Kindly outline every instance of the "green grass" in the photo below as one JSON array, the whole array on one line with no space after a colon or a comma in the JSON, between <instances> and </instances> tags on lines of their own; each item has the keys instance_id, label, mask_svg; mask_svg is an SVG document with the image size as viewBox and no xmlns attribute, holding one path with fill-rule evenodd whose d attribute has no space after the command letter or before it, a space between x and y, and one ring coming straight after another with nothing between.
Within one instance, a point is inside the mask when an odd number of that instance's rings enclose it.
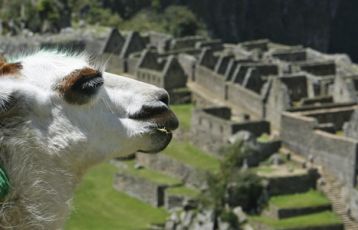
<instances>
[{"instance_id":1,"label":"green grass","mask_svg":"<svg viewBox=\"0 0 358 230\"><path fill-rule=\"evenodd\" d=\"M337 131L336 134L336 135L340 136L344 136L344 131L340 130L341 131Z\"/></svg>"},{"instance_id":2,"label":"green grass","mask_svg":"<svg viewBox=\"0 0 358 230\"><path fill-rule=\"evenodd\" d=\"M277 230L282 229L301 228L311 226L324 226L336 224L340 224L342 223L340 219L332 212L328 211L324 211L326 212L323 212L307 215L300 216L296 217L288 218L280 220L276 220L272 218L264 216L254 216L250 217L251 222L252 221L259 222L272 227Z\"/></svg>"},{"instance_id":3,"label":"green grass","mask_svg":"<svg viewBox=\"0 0 358 230\"><path fill-rule=\"evenodd\" d=\"M269 166L258 166L260 167L252 168L252 170L253 172L265 174L269 174L274 172L276 170L273 167Z\"/></svg>"},{"instance_id":4,"label":"green grass","mask_svg":"<svg viewBox=\"0 0 358 230\"><path fill-rule=\"evenodd\" d=\"M309 192L299 194L287 195L275 196L271 198L269 202L275 206L279 207L280 208L293 208L308 207L312 207L326 205L330 204L329 200L321 193L317 191L313 190L307 191Z\"/></svg>"},{"instance_id":5,"label":"green grass","mask_svg":"<svg viewBox=\"0 0 358 230\"><path fill-rule=\"evenodd\" d=\"M219 160L203 152L191 144L187 142L177 141L173 140L164 152L167 155L185 163L192 165L192 166L200 169L209 171L214 172L218 170L219 168Z\"/></svg>"},{"instance_id":6,"label":"green grass","mask_svg":"<svg viewBox=\"0 0 358 230\"><path fill-rule=\"evenodd\" d=\"M263 143L268 143L266 142L270 141L270 135L266 133L264 133L259 137L258 136L257 141Z\"/></svg>"},{"instance_id":7,"label":"green grass","mask_svg":"<svg viewBox=\"0 0 358 230\"><path fill-rule=\"evenodd\" d=\"M184 130L185 131L190 131L191 121L192 110L193 108L192 104L184 104L182 105L172 105L171 108L178 118L180 123L180 128Z\"/></svg>"},{"instance_id":8,"label":"green grass","mask_svg":"<svg viewBox=\"0 0 358 230\"><path fill-rule=\"evenodd\" d=\"M197 197L200 193L201 192L195 189L191 188L190 188L183 186L179 186L181 187L175 187L169 188L166 190L169 195L178 195L190 197Z\"/></svg>"},{"instance_id":9,"label":"green grass","mask_svg":"<svg viewBox=\"0 0 358 230\"><path fill-rule=\"evenodd\" d=\"M74 205L75 209L72 213L70 218L65 227L66 230L96 230L100 229L111 230L135 230L147 228L150 223L157 223L164 222L168 215L164 209L155 208L136 199L128 196L126 194L115 191L112 186L113 176L117 170L116 167L106 163L92 169L84 178L77 190L74 199Z\"/></svg>"},{"instance_id":10,"label":"green grass","mask_svg":"<svg viewBox=\"0 0 358 230\"><path fill-rule=\"evenodd\" d=\"M181 181L175 178L165 175L161 173L160 172L145 168L137 169L134 168L134 162L132 161L124 163L129 167L120 170L123 170L125 172L130 173L130 174L135 176L144 178L150 181L154 182L158 184L173 185L181 184Z\"/></svg>"}]
</instances>

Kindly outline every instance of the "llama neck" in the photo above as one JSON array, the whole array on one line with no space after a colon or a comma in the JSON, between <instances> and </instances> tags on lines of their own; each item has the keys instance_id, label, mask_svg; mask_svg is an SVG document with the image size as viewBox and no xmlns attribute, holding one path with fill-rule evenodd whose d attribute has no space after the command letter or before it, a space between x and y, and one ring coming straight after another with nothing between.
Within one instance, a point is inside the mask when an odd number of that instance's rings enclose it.
<instances>
[{"instance_id":1,"label":"llama neck","mask_svg":"<svg viewBox=\"0 0 358 230\"><path fill-rule=\"evenodd\" d=\"M0 215L0 229L9 227L14 230L13 226L17 226L17 229L61 229L68 214L71 200L77 180L56 158L56 156L51 156L34 151L31 149L12 148L10 149L4 146L0 146L0 158L7 173L10 181L10 191L1 204Z\"/></svg>"}]
</instances>

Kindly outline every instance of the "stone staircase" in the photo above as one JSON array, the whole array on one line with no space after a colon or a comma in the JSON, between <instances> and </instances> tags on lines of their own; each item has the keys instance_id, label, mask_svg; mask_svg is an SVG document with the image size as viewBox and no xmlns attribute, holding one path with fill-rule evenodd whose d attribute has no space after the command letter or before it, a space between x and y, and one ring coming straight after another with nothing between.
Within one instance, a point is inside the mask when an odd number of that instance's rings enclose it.
<instances>
[{"instance_id":1,"label":"stone staircase","mask_svg":"<svg viewBox=\"0 0 358 230\"><path fill-rule=\"evenodd\" d=\"M358 230L358 222L353 221L348 214L347 209L342 196L342 192L341 190L342 186L338 181L338 180L323 170L319 170L321 171L321 175L324 181L323 185L319 186L320 188L331 202L333 211L340 217L344 225L345 229L346 230Z\"/></svg>"}]
</instances>

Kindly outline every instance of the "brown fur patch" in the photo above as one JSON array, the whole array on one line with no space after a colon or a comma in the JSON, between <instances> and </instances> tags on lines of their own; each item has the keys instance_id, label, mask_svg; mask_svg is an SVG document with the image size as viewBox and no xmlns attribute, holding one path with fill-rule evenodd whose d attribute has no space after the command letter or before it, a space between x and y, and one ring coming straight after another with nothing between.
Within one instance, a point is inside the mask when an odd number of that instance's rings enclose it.
<instances>
[{"instance_id":1,"label":"brown fur patch","mask_svg":"<svg viewBox=\"0 0 358 230\"><path fill-rule=\"evenodd\" d=\"M2 60L0 60L0 75L11 75L19 73L19 72L22 68L22 64L20 63L6 63Z\"/></svg>"},{"instance_id":2,"label":"brown fur patch","mask_svg":"<svg viewBox=\"0 0 358 230\"><path fill-rule=\"evenodd\" d=\"M6 62L6 61L5 57L1 54L0 55L0 66L4 65Z\"/></svg>"},{"instance_id":3,"label":"brown fur patch","mask_svg":"<svg viewBox=\"0 0 358 230\"><path fill-rule=\"evenodd\" d=\"M58 85L58 89L61 94L65 94L65 93L70 91L71 87L79 80L83 78L92 77L97 75L101 73L100 72L91 68L87 67L86 67L82 69L75 70L65 77L62 82Z\"/></svg>"}]
</instances>

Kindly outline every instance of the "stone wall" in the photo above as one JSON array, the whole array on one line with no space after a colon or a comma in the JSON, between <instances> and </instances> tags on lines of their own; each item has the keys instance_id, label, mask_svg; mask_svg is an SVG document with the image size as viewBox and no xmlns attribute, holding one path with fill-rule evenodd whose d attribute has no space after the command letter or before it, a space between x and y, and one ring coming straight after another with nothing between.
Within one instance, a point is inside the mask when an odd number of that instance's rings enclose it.
<instances>
[{"instance_id":1,"label":"stone wall","mask_svg":"<svg viewBox=\"0 0 358 230\"><path fill-rule=\"evenodd\" d=\"M213 71L203 66L198 65L196 68L195 77L196 83L202 86L211 91L215 94L215 96L225 100L226 97L226 84L224 76L222 75L217 74Z\"/></svg>"},{"instance_id":2,"label":"stone wall","mask_svg":"<svg viewBox=\"0 0 358 230\"><path fill-rule=\"evenodd\" d=\"M164 84L164 88L169 91L179 88L181 88L186 87L187 79L188 78L178 60L175 56L172 55L167 58L163 69L162 72Z\"/></svg>"},{"instance_id":3,"label":"stone wall","mask_svg":"<svg viewBox=\"0 0 358 230\"><path fill-rule=\"evenodd\" d=\"M318 121L314 118L301 116L298 114L286 112L282 115L281 133L281 137L284 145L295 152L304 156L307 158L313 158L315 162L323 166L334 175L349 186L355 186L357 173L356 171L357 163L358 142L347 137L343 137L315 129L318 125Z\"/></svg>"},{"instance_id":4,"label":"stone wall","mask_svg":"<svg viewBox=\"0 0 358 230\"><path fill-rule=\"evenodd\" d=\"M265 133L268 134L270 133L270 123L266 121L244 121L246 122L234 123L232 126L232 133L234 134L240 131L245 130L243 131L248 131L254 135L254 136L258 137L261 135Z\"/></svg>"},{"instance_id":5,"label":"stone wall","mask_svg":"<svg viewBox=\"0 0 358 230\"><path fill-rule=\"evenodd\" d=\"M121 62L121 58L118 55L110 54L107 53L102 55L103 60L107 60L106 67L106 71L115 74L121 74L125 71L124 70L123 62Z\"/></svg>"},{"instance_id":6,"label":"stone wall","mask_svg":"<svg viewBox=\"0 0 358 230\"><path fill-rule=\"evenodd\" d=\"M358 221L358 190L355 188L351 188L349 192L349 194L347 198L348 202L348 206L349 210L348 211L350 215L354 220Z\"/></svg>"},{"instance_id":7,"label":"stone wall","mask_svg":"<svg viewBox=\"0 0 358 230\"><path fill-rule=\"evenodd\" d=\"M284 84L286 85L290 99L291 102L295 102L300 100L300 99L308 97L308 84L307 79L305 75L291 75L289 76L284 76L280 77L280 81Z\"/></svg>"},{"instance_id":8,"label":"stone wall","mask_svg":"<svg viewBox=\"0 0 358 230\"><path fill-rule=\"evenodd\" d=\"M282 50L274 51L271 55L273 56L271 57L277 58L281 60L290 62L305 61L307 58L307 53L305 49L299 48L297 49Z\"/></svg>"},{"instance_id":9,"label":"stone wall","mask_svg":"<svg viewBox=\"0 0 358 230\"><path fill-rule=\"evenodd\" d=\"M311 227L307 227L291 228L280 228L280 230L344 230L344 228L343 224L334 224L330 225L327 225ZM277 228L276 228L266 225L259 223L252 223L254 229L263 230L277 230Z\"/></svg>"},{"instance_id":10,"label":"stone wall","mask_svg":"<svg viewBox=\"0 0 358 230\"><path fill-rule=\"evenodd\" d=\"M139 54L137 55L132 55L127 59L122 61L126 62L125 63L124 66L125 64L125 70L127 70L123 72L128 72L130 75L135 76L138 65L140 60L139 55Z\"/></svg>"},{"instance_id":11,"label":"stone wall","mask_svg":"<svg viewBox=\"0 0 358 230\"><path fill-rule=\"evenodd\" d=\"M264 112L264 103L263 99L261 95L256 93L255 92L245 88L238 84L230 83L228 84L227 85L227 98L228 102L232 103L241 108L246 112L253 115L254 117L263 118Z\"/></svg>"},{"instance_id":12,"label":"stone wall","mask_svg":"<svg viewBox=\"0 0 358 230\"><path fill-rule=\"evenodd\" d=\"M326 62L317 62L319 63L312 62L314 63L310 62L303 63L299 65L301 69L301 70L306 71L312 74L320 76L333 75L337 74L336 73L336 66L334 62L328 61Z\"/></svg>"},{"instance_id":13,"label":"stone wall","mask_svg":"<svg viewBox=\"0 0 358 230\"><path fill-rule=\"evenodd\" d=\"M192 97L190 90L187 88L179 88L168 92L169 94L170 100L170 104L186 104L191 103Z\"/></svg>"},{"instance_id":14,"label":"stone wall","mask_svg":"<svg viewBox=\"0 0 358 230\"><path fill-rule=\"evenodd\" d=\"M188 48L194 47L197 42L205 40L204 39L204 38L200 36L188 36L190 37L179 38L173 39L170 44L170 49L172 50Z\"/></svg>"},{"instance_id":15,"label":"stone wall","mask_svg":"<svg viewBox=\"0 0 358 230\"><path fill-rule=\"evenodd\" d=\"M333 96L335 101L338 102L350 102L355 101L353 102L358 102L357 91L355 82L356 83L358 79L357 77L336 76L334 81L333 92Z\"/></svg>"},{"instance_id":16,"label":"stone wall","mask_svg":"<svg viewBox=\"0 0 358 230\"><path fill-rule=\"evenodd\" d=\"M226 114L227 113L220 114L216 110L214 114L211 107L210 109L198 109L194 110L192 114L191 127L191 140L194 144L207 151L213 153L218 153L221 146L228 143L231 136L239 131L248 131L252 133L257 136L259 136L264 133L270 133L270 126L268 122L264 121L257 121L235 122L230 120L230 115ZM226 111L225 107L221 108L221 109Z\"/></svg>"},{"instance_id":17,"label":"stone wall","mask_svg":"<svg viewBox=\"0 0 358 230\"><path fill-rule=\"evenodd\" d=\"M200 41L195 44L195 47L198 48L209 48L215 51L218 50L224 49L223 48L223 44L221 40L217 39L214 40Z\"/></svg>"},{"instance_id":18,"label":"stone wall","mask_svg":"<svg viewBox=\"0 0 358 230\"><path fill-rule=\"evenodd\" d=\"M162 76L161 72L155 71L148 69L142 68L138 68L136 71L136 79L140 81L141 81L158 86L159 87L164 88L164 80Z\"/></svg>"},{"instance_id":19,"label":"stone wall","mask_svg":"<svg viewBox=\"0 0 358 230\"><path fill-rule=\"evenodd\" d=\"M116 173L114 181L114 188L119 191L125 192L131 196L141 200L150 204L156 207L163 206L165 201L165 193L166 185L160 185L150 181L144 178L134 176L127 173Z\"/></svg>"},{"instance_id":20,"label":"stone wall","mask_svg":"<svg viewBox=\"0 0 358 230\"><path fill-rule=\"evenodd\" d=\"M342 129L343 125L348 121L349 121L353 113L354 109L353 107L342 107L344 108L340 108L326 109L322 111L318 110L319 111L313 111L303 112L301 113L302 115L315 118L318 122L320 124L332 124L335 131L343 130Z\"/></svg>"},{"instance_id":21,"label":"stone wall","mask_svg":"<svg viewBox=\"0 0 358 230\"><path fill-rule=\"evenodd\" d=\"M181 179L185 183L195 187L199 187L200 188L206 185L206 172L202 171L184 163L174 159L164 154L151 155L138 153L137 158L138 163L142 165L151 169L166 173L167 174Z\"/></svg>"},{"instance_id":22,"label":"stone wall","mask_svg":"<svg viewBox=\"0 0 358 230\"><path fill-rule=\"evenodd\" d=\"M318 206L305 207L295 208L296 207L288 208L280 208L270 204L269 208L264 214L269 217L277 219L288 218L297 216L310 214L325 211L329 211L331 210L331 206L330 204Z\"/></svg>"},{"instance_id":23,"label":"stone wall","mask_svg":"<svg viewBox=\"0 0 358 230\"><path fill-rule=\"evenodd\" d=\"M228 107L213 107L211 108L207 108L202 110L204 113L209 114L222 119L225 120L230 120L231 118L231 109Z\"/></svg>"},{"instance_id":24,"label":"stone wall","mask_svg":"<svg viewBox=\"0 0 358 230\"><path fill-rule=\"evenodd\" d=\"M292 194L299 193L303 193L315 188L316 186L316 180L318 179L318 175L316 171L308 171L308 173L303 173L295 175L296 174L290 175L277 175L279 176L264 175L260 176L268 180L269 183L268 192L271 196L280 195Z\"/></svg>"},{"instance_id":25,"label":"stone wall","mask_svg":"<svg viewBox=\"0 0 358 230\"><path fill-rule=\"evenodd\" d=\"M177 208L181 208L185 206L186 204L191 203L195 203L194 199L184 196L180 195L168 194L166 194L165 199L165 207L168 211L169 210Z\"/></svg>"},{"instance_id":26,"label":"stone wall","mask_svg":"<svg viewBox=\"0 0 358 230\"><path fill-rule=\"evenodd\" d=\"M358 139L358 109L354 109L356 110L352 113L352 115L347 123L345 123L343 129L344 133L346 136L356 140Z\"/></svg>"},{"instance_id":27,"label":"stone wall","mask_svg":"<svg viewBox=\"0 0 358 230\"><path fill-rule=\"evenodd\" d=\"M192 94L192 103L196 106L194 107L201 108L206 108L216 106L218 106L218 104L214 101L202 96L198 93L193 91Z\"/></svg>"},{"instance_id":28,"label":"stone wall","mask_svg":"<svg viewBox=\"0 0 358 230\"><path fill-rule=\"evenodd\" d=\"M216 55L214 55L214 51L212 49L208 48L203 48L201 51L200 55L198 57L198 65L203 66L204 66L209 69L214 70L216 64L218 59L218 56Z\"/></svg>"},{"instance_id":29,"label":"stone wall","mask_svg":"<svg viewBox=\"0 0 358 230\"><path fill-rule=\"evenodd\" d=\"M182 67L185 73L188 77L188 80L191 81L195 80L195 72L196 58L191 55L185 54L179 54L178 56L178 60Z\"/></svg>"},{"instance_id":30,"label":"stone wall","mask_svg":"<svg viewBox=\"0 0 358 230\"><path fill-rule=\"evenodd\" d=\"M280 79L276 78L271 78L267 84L266 85L268 91L267 96L267 100L265 110L265 119L271 122L271 125L276 128L279 128L281 125L281 113L289 108L290 108L290 101L288 89L287 87Z\"/></svg>"}]
</instances>

